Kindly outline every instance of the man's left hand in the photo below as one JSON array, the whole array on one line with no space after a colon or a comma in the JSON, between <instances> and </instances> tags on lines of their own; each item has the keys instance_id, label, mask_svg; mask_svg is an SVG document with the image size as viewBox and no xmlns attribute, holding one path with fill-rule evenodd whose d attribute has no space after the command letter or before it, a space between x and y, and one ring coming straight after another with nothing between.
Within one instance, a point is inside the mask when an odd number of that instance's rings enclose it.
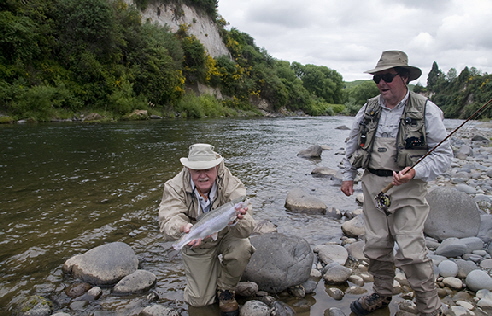
<instances>
[{"instance_id":1,"label":"man's left hand","mask_svg":"<svg viewBox=\"0 0 492 316\"><path fill-rule=\"evenodd\" d=\"M236 208L237 216L238 219L243 219L248 209L247 205L246 207Z\"/></svg>"}]
</instances>

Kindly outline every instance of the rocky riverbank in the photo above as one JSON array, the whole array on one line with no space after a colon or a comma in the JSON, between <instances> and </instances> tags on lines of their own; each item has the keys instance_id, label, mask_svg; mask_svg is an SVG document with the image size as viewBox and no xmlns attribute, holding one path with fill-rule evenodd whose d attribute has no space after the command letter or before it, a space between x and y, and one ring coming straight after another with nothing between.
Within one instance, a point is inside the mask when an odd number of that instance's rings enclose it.
<instances>
[{"instance_id":1,"label":"rocky riverbank","mask_svg":"<svg viewBox=\"0 0 492 316\"><path fill-rule=\"evenodd\" d=\"M442 301L447 307L447 315L486 315L492 313L492 282L490 275L492 268L492 249L490 245L492 230L491 210L492 192L492 148L489 143L492 134L469 129L452 138L455 157L452 170L430 184L430 192L439 193L429 197L429 203L435 205L433 211L439 222L426 228L428 249L436 267L436 279ZM291 273L282 275L280 270L275 278L280 283L260 282L264 277L258 269L250 269L247 282L241 283L237 291L241 299L241 315L294 315L294 309L275 298L281 296L306 297L317 290L317 285L322 281L329 296L337 301L350 303L349 297L365 294L372 281L362 255L363 220L358 209L345 213L321 207L321 211L340 223L344 236L339 243L306 246L301 235L296 238L287 238L275 232L275 227L266 223L259 223L258 235L252 237L258 249L272 249L272 237L287 240L279 249L302 249L297 252L287 251L271 256L252 257L252 262L257 266L277 265L282 262L298 263ZM30 296L20 300L16 312L20 315L119 315L121 312L103 311L101 302L116 296L129 298L128 305L133 304L130 315L193 315L182 302L163 302L152 290L156 280L149 271L138 269L139 263L130 247L121 243L112 243L73 257L65 262L64 271L76 280L64 289L59 288L51 297ZM398 272L394 286L396 295L391 307L400 315L413 315L415 311L412 301L413 295L402 273ZM293 195L299 208L293 211L305 211L312 206L306 205L302 195ZM324 311L324 315L348 315L345 309L333 308ZM328 181L339 181L335 172ZM452 224L456 224L457 228L442 230ZM452 201L451 205L443 205L443 201ZM300 275L299 271L303 271L302 280L296 279ZM363 199L358 195L358 200L362 205ZM317 198L308 193L307 198ZM139 298L135 304L135 297Z\"/></svg>"}]
</instances>

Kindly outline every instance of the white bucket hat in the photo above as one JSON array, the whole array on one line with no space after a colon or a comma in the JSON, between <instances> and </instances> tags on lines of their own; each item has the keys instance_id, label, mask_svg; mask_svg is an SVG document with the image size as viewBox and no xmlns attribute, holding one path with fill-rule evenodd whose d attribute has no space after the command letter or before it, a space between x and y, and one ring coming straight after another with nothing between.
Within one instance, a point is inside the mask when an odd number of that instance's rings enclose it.
<instances>
[{"instance_id":1,"label":"white bucket hat","mask_svg":"<svg viewBox=\"0 0 492 316\"><path fill-rule=\"evenodd\" d=\"M417 67L408 65L408 57L405 52L401 51L383 51L380 59L377 64L375 68L370 70L365 71L365 73L374 74L380 71L390 69L394 67L400 67L408 69L409 73L409 80L414 80L420 77L422 73L421 69Z\"/></svg>"},{"instance_id":2,"label":"white bucket hat","mask_svg":"<svg viewBox=\"0 0 492 316\"><path fill-rule=\"evenodd\" d=\"M189 147L189 151L188 158L184 157L180 159L182 165L192 169L202 170L203 169L209 169L218 165L223 161L223 157L216 153L213 146L208 144L194 144Z\"/></svg>"}]
</instances>

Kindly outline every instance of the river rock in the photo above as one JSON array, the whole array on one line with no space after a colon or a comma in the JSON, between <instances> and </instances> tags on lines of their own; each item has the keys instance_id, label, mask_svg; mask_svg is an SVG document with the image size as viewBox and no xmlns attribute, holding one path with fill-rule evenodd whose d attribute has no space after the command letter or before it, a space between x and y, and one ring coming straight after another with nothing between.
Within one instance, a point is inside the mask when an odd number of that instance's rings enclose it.
<instances>
[{"instance_id":1,"label":"river rock","mask_svg":"<svg viewBox=\"0 0 492 316\"><path fill-rule=\"evenodd\" d=\"M333 263L326 266L325 269L326 272L323 274L323 278L327 283L332 284L338 284L346 282L348 280L352 273L352 269L348 268L337 263Z\"/></svg>"},{"instance_id":2,"label":"river rock","mask_svg":"<svg viewBox=\"0 0 492 316\"><path fill-rule=\"evenodd\" d=\"M492 289L492 279L488 274L488 273L482 270L477 269L470 272L466 278L465 281L466 284L469 289L476 292L482 289L485 289L491 291Z\"/></svg>"},{"instance_id":3,"label":"river rock","mask_svg":"<svg viewBox=\"0 0 492 316\"><path fill-rule=\"evenodd\" d=\"M458 267L458 272L457 277L461 279L465 279L470 272L479 268L478 267L473 261L458 259L457 258L456 263Z\"/></svg>"},{"instance_id":4,"label":"river rock","mask_svg":"<svg viewBox=\"0 0 492 316\"><path fill-rule=\"evenodd\" d=\"M313 251L318 254L318 258L325 264L329 264L330 263L335 262L344 266L348 258L348 254L347 250L343 246L337 245L318 245L314 247Z\"/></svg>"},{"instance_id":5,"label":"river rock","mask_svg":"<svg viewBox=\"0 0 492 316\"><path fill-rule=\"evenodd\" d=\"M478 237L486 243L490 243L492 240L492 215L488 214L482 214L481 217L481 223L480 227L479 232L476 237Z\"/></svg>"},{"instance_id":6,"label":"river rock","mask_svg":"<svg viewBox=\"0 0 492 316\"><path fill-rule=\"evenodd\" d=\"M143 309L139 315L140 316L179 316L180 314L178 311L174 310L170 307L165 307L161 305L156 304L154 305L148 306Z\"/></svg>"},{"instance_id":7,"label":"river rock","mask_svg":"<svg viewBox=\"0 0 492 316\"><path fill-rule=\"evenodd\" d=\"M363 236L365 233L365 228L364 226L365 224L363 215L358 215L356 216L350 220L345 222L341 225L341 228L344 234L349 237L356 237Z\"/></svg>"},{"instance_id":8,"label":"river rock","mask_svg":"<svg viewBox=\"0 0 492 316\"><path fill-rule=\"evenodd\" d=\"M447 238L454 237L460 238L467 237L476 236L479 230L481 221L479 209L473 199L465 193L449 187L436 187L428 193L427 198L430 208L430 212L428 218L425 223L424 230L425 234L439 240L443 240Z\"/></svg>"},{"instance_id":9,"label":"river rock","mask_svg":"<svg viewBox=\"0 0 492 316\"><path fill-rule=\"evenodd\" d=\"M311 171L311 174L316 177L320 177L327 178L331 180L333 180L335 177L337 173L337 171L333 169L326 167L317 167Z\"/></svg>"},{"instance_id":10,"label":"river rock","mask_svg":"<svg viewBox=\"0 0 492 316\"><path fill-rule=\"evenodd\" d=\"M311 266L314 259L314 255L308 242L302 238L296 236L292 236L276 233L271 233L249 237L256 250L252 256L247 266L242 278L243 281L257 282L259 290L270 292L281 292L290 287L302 284L309 279L311 271Z\"/></svg>"},{"instance_id":11,"label":"river rock","mask_svg":"<svg viewBox=\"0 0 492 316\"><path fill-rule=\"evenodd\" d=\"M444 285L456 290L459 290L463 288L463 283L459 278L453 277L445 277L442 282L443 282Z\"/></svg>"},{"instance_id":12,"label":"river rock","mask_svg":"<svg viewBox=\"0 0 492 316\"><path fill-rule=\"evenodd\" d=\"M475 251L482 250L484 245L482 240L480 238L476 237L464 237L466 238L461 238L460 240L466 247L466 253L472 253Z\"/></svg>"},{"instance_id":13,"label":"river rock","mask_svg":"<svg viewBox=\"0 0 492 316\"><path fill-rule=\"evenodd\" d=\"M480 267L485 270L492 270L492 259L485 259L480 262Z\"/></svg>"},{"instance_id":14,"label":"river rock","mask_svg":"<svg viewBox=\"0 0 492 316\"><path fill-rule=\"evenodd\" d=\"M17 313L14 315L23 316L47 316L52 314L52 309L53 303L47 299L41 296L33 295L21 300L20 304L19 304Z\"/></svg>"},{"instance_id":15,"label":"river rock","mask_svg":"<svg viewBox=\"0 0 492 316\"><path fill-rule=\"evenodd\" d=\"M288 305L285 303L281 301L275 301L270 305L271 307L271 315L286 316L295 316L296 314L294 310Z\"/></svg>"},{"instance_id":16,"label":"river rock","mask_svg":"<svg viewBox=\"0 0 492 316\"><path fill-rule=\"evenodd\" d=\"M288 193L286 201L285 206L289 211L295 212L299 212L313 214L324 214L327 208L326 204L315 196L311 195L300 188L295 188Z\"/></svg>"},{"instance_id":17,"label":"river rock","mask_svg":"<svg viewBox=\"0 0 492 316\"><path fill-rule=\"evenodd\" d=\"M443 256L447 258L452 258L456 257L461 256L467 252L467 247L460 239L456 238L449 238L445 240L444 240L435 251L435 254Z\"/></svg>"},{"instance_id":18,"label":"river rock","mask_svg":"<svg viewBox=\"0 0 492 316\"><path fill-rule=\"evenodd\" d=\"M270 309L268 305L263 302L254 300L250 300L252 301L248 301L241 307L240 314L242 316L270 316Z\"/></svg>"},{"instance_id":19,"label":"river rock","mask_svg":"<svg viewBox=\"0 0 492 316\"><path fill-rule=\"evenodd\" d=\"M68 297L73 298L79 297L86 293L91 287L90 283L84 282L78 282L73 284L72 284L65 289L65 293Z\"/></svg>"},{"instance_id":20,"label":"river rock","mask_svg":"<svg viewBox=\"0 0 492 316\"><path fill-rule=\"evenodd\" d=\"M345 314L340 308L336 307L331 307L327 310L325 310L323 316L345 316Z\"/></svg>"},{"instance_id":21,"label":"river rock","mask_svg":"<svg viewBox=\"0 0 492 316\"><path fill-rule=\"evenodd\" d=\"M458 266L454 261L447 259L441 262L438 266L439 270L439 275L445 278L449 277L453 278L457 276L458 272Z\"/></svg>"},{"instance_id":22,"label":"river rock","mask_svg":"<svg viewBox=\"0 0 492 316\"><path fill-rule=\"evenodd\" d=\"M152 273L148 271L139 269L133 273L126 276L122 279L115 285L113 289L113 293L118 294L128 294L144 292L151 288L155 284L156 280L156 276Z\"/></svg>"},{"instance_id":23,"label":"river rock","mask_svg":"<svg viewBox=\"0 0 492 316\"><path fill-rule=\"evenodd\" d=\"M321 155L323 151L323 149L322 147L318 145L313 145L315 146L310 146L310 147L304 150L301 150L297 155L297 156L305 158L321 158Z\"/></svg>"},{"instance_id":24,"label":"river rock","mask_svg":"<svg viewBox=\"0 0 492 316\"><path fill-rule=\"evenodd\" d=\"M83 281L98 285L111 285L116 283L126 276L136 271L138 267L138 260L132 248L126 244L121 242L114 242L105 245L99 246L90 250L83 254L76 255L64 262L63 270L67 273L71 273L76 277Z\"/></svg>"},{"instance_id":25,"label":"river rock","mask_svg":"<svg viewBox=\"0 0 492 316\"><path fill-rule=\"evenodd\" d=\"M352 260L361 260L365 259L364 252L364 248L365 242L362 240L349 244L344 247L348 250L347 251L349 256Z\"/></svg>"},{"instance_id":26,"label":"river rock","mask_svg":"<svg viewBox=\"0 0 492 316\"><path fill-rule=\"evenodd\" d=\"M237 295L244 297L255 297L258 292L258 286L259 285L254 282L239 282L236 286L235 291Z\"/></svg>"}]
</instances>

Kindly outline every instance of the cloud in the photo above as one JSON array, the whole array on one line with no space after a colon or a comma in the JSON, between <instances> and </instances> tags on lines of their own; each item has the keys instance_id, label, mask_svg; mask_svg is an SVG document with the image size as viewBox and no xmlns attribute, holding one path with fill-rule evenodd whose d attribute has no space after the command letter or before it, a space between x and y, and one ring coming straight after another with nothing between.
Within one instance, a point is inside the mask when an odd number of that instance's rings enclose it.
<instances>
[{"instance_id":1,"label":"cloud","mask_svg":"<svg viewBox=\"0 0 492 316\"><path fill-rule=\"evenodd\" d=\"M383 50L403 50L408 54L410 64L419 67L424 71L420 81L425 86L428 74L435 60L444 73L453 67L459 72L466 66L473 67L492 74L492 66L488 62L492 49L492 24L488 21L492 15L492 1L486 0L399 0L343 0L241 0L219 0L218 11L230 25L252 36L257 46L264 48L275 58L292 62L296 61L302 64L322 65L338 71L346 81L369 78L363 71L374 67Z\"/></svg>"}]
</instances>

